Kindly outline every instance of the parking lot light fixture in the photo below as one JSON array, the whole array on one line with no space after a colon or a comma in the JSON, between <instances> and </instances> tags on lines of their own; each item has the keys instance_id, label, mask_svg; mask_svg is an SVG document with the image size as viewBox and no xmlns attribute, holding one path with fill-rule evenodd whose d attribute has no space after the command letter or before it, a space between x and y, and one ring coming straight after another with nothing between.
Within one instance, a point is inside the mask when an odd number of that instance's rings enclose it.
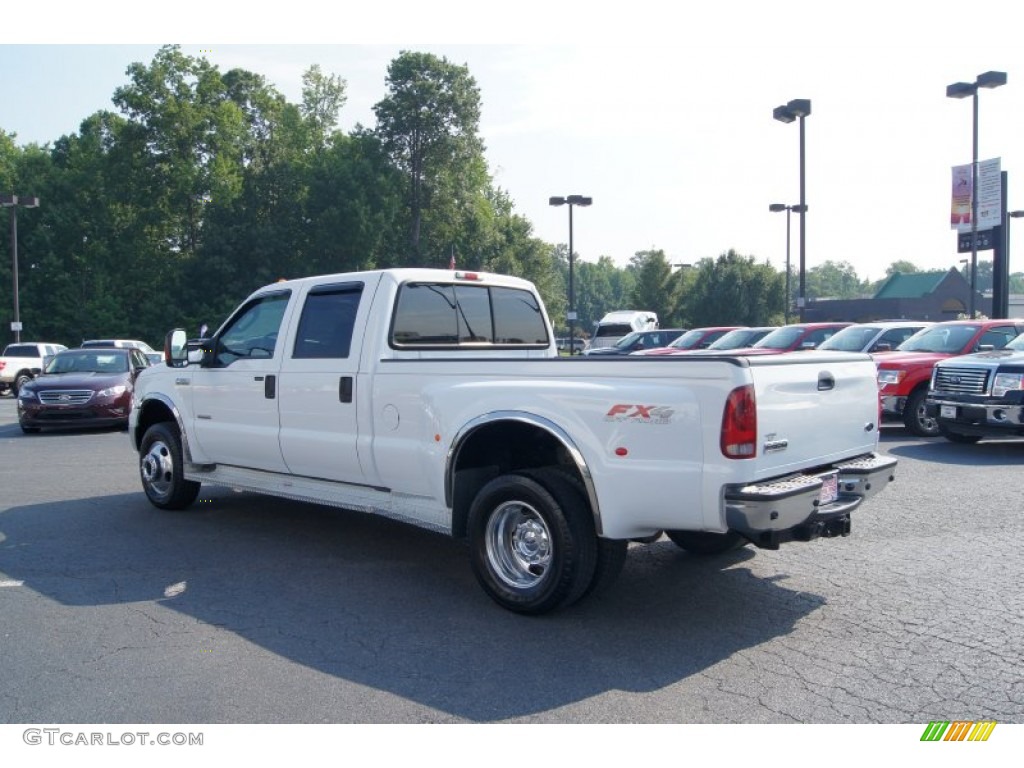
<instances>
[{"instance_id":1,"label":"parking lot light fixture","mask_svg":"<svg viewBox=\"0 0 1024 768\"><path fill-rule=\"evenodd\" d=\"M585 207L592 204L592 198L578 194L565 197L555 196L549 197L549 205L556 206L569 205L569 241L568 245L569 255L568 309L567 316L569 332L570 356L575 352L574 329L576 317L574 302L574 275L573 267L574 263L573 246L573 206Z\"/></svg>"},{"instance_id":2,"label":"parking lot light fixture","mask_svg":"<svg viewBox=\"0 0 1024 768\"><path fill-rule=\"evenodd\" d=\"M21 329L19 299L19 283L17 245L17 210L19 206L25 208L39 208L39 198L34 196L20 196L12 194L0 195L0 207L10 208L11 234L12 271L13 303L13 321L11 325L14 335L15 344L21 342Z\"/></svg>"},{"instance_id":3,"label":"parking lot light fixture","mask_svg":"<svg viewBox=\"0 0 1024 768\"><path fill-rule=\"evenodd\" d=\"M799 204L800 226L799 286L798 305L800 323L805 321L806 268L806 225L805 216L807 208L806 200L805 147L805 133L804 118L811 114L811 101L807 99L795 99L777 107L773 111L773 118L784 123L790 123L799 120L799 172L800 200Z\"/></svg>"}]
</instances>

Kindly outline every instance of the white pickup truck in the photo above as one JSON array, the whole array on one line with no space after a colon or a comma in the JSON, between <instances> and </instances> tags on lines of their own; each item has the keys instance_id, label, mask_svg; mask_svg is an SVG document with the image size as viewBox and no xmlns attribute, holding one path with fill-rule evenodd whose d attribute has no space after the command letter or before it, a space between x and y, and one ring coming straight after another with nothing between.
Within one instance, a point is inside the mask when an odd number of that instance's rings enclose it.
<instances>
[{"instance_id":1,"label":"white pickup truck","mask_svg":"<svg viewBox=\"0 0 1024 768\"><path fill-rule=\"evenodd\" d=\"M254 292L209 339L188 341L180 329L167 334L166 364L144 369L136 383L129 428L145 494L160 509L188 507L204 482L379 514L468 540L472 568L483 588L499 604L518 613L542 613L568 604L611 583L623 565L629 541L652 541L663 533L690 553L713 554L747 544L774 549L782 542L848 535L851 511L894 479L895 459L876 453L879 415L875 365L867 355L816 352L766 357L559 358L548 317L533 284L517 278L460 271L399 269L313 277L276 283Z\"/></svg>"},{"instance_id":2,"label":"white pickup truck","mask_svg":"<svg viewBox=\"0 0 1024 768\"><path fill-rule=\"evenodd\" d=\"M9 391L16 397L21 387L40 373L49 357L67 348L62 344L29 342L25 343L19 342L7 346L0 357L0 394Z\"/></svg>"}]
</instances>

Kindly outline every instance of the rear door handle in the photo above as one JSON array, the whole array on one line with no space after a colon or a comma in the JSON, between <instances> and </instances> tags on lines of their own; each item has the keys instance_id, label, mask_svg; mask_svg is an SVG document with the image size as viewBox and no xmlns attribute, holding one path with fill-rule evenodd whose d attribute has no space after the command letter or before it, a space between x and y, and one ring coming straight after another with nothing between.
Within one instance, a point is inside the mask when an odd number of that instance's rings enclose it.
<instances>
[{"instance_id":1,"label":"rear door handle","mask_svg":"<svg viewBox=\"0 0 1024 768\"><path fill-rule=\"evenodd\" d=\"M266 399L274 399L276 395L276 375L266 375L264 382L264 393ZM256 378L259 380L260 376Z\"/></svg>"},{"instance_id":2,"label":"rear door handle","mask_svg":"<svg viewBox=\"0 0 1024 768\"><path fill-rule=\"evenodd\" d=\"M344 376L339 378L339 401L343 403L351 403L353 400L353 378L349 376Z\"/></svg>"}]
</instances>

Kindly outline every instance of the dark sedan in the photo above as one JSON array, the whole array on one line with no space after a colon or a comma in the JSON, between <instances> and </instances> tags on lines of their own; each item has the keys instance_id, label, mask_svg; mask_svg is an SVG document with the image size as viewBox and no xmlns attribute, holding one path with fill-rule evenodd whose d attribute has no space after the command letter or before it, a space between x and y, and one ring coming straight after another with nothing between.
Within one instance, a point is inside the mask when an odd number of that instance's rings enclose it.
<instances>
[{"instance_id":1,"label":"dark sedan","mask_svg":"<svg viewBox=\"0 0 1024 768\"><path fill-rule=\"evenodd\" d=\"M685 329L655 329L657 330L638 331L630 333L610 347L591 347L583 353L587 356L628 355L640 350L664 347L683 333Z\"/></svg>"},{"instance_id":2,"label":"dark sedan","mask_svg":"<svg viewBox=\"0 0 1024 768\"><path fill-rule=\"evenodd\" d=\"M21 429L26 433L38 432L43 427L80 427L127 426L135 380L139 372L150 364L141 349L106 349L76 349L59 352L50 359L41 375L21 388L18 395L18 412Z\"/></svg>"}]
</instances>

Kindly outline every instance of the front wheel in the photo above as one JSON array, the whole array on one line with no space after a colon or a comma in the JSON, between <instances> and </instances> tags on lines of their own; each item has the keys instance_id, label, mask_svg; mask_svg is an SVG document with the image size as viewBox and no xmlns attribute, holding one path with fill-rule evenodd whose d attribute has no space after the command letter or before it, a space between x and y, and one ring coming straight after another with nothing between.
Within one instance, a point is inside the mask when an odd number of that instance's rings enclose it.
<instances>
[{"instance_id":1,"label":"front wheel","mask_svg":"<svg viewBox=\"0 0 1024 768\"><path fill-rule=\"evenodd\" d=\"M746 544L746 540L739 534L734 531L729 531L723 534L719 533L695 531L665 531L668 538L680 548L691 554L708 556L722 554L740 548Z\"/></svg>"},{"instance_id":2,"label":"front wheel","mask_svg":"<svg viewBox=\"0 0 1024 768\"><path fill-rule=\"evenodd\" d=\"M18 394L23 387L32 380L31 376L24 373L19 373L12 384L11 391L12 395L17 399Z\"/></svg>"},{"instance_id":3,"label":"front wheel","mask_svg":"<svg viewBox=\"0 0 1024 768\"><path fill-rule=\"evenodd\" d=\"M468 533L473 571L482 587L495 602L512 611L527 614L540 614L573 603L585 594L594 580L598 557L598 541L590 512L575 486L557 471L539 471L499 476L485 485L473 500L468 517Z\"/></svg>"},{"instance_id":4,"label":"front wheel","mask_svg":"<svg viewBox=\"0 0 1024 768\"><path fill-rule=\"evenodd\" d=\"M920 437L934 437L939 435L939 429L937 420L927 415L925 402L927 391L922 388L913 392L907 399L903 416L906 428L913 434Z\"/></svg>"},{"instance_id":5,"label":"front wheel","mask_svg":"<svg viewBox=\"0 0 1024 768\"><path fill-rule=\"evenodd\" d=\"M202 484L184 479L181 441L177 427L168 422L160 422L149 427L143 438L139 453L140 461L140 473L143 487L150 502L159 508L175 510L182 509L190 505L196 499Z\"/></svg>"}]
</instances>

